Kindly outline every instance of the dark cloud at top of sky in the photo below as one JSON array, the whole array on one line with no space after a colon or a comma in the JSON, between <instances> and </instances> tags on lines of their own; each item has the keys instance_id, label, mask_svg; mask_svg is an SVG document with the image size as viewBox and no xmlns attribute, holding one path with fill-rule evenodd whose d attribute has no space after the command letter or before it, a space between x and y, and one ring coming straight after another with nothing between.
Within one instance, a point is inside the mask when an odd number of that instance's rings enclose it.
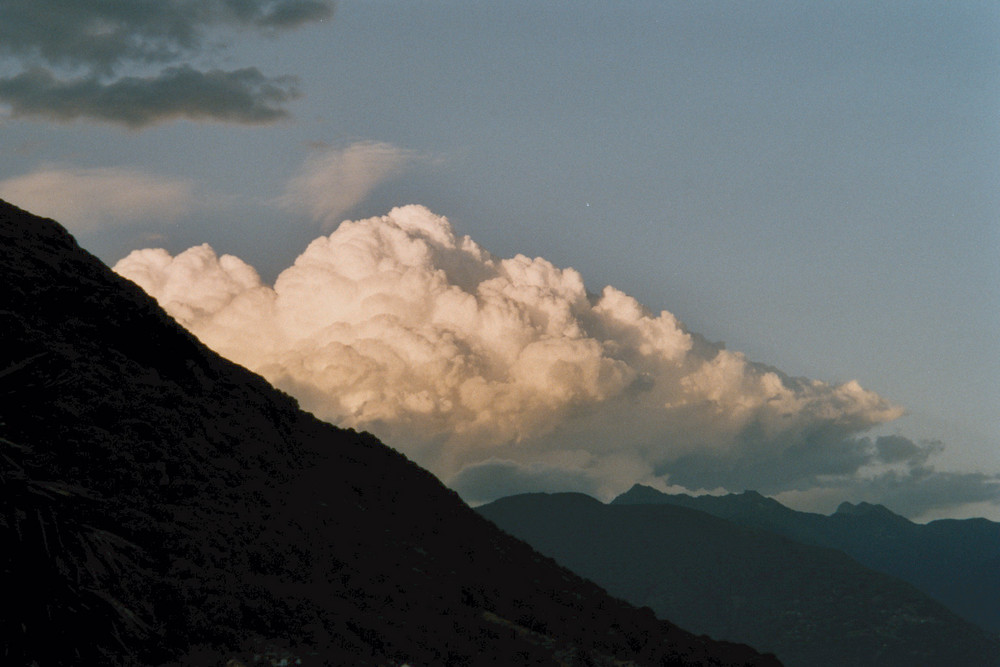
<instances>
[{"instance_id":1,"label":"dark cloud at top of sky","mask_svg":"<svg viewBox=\"0 0 1000 667\"><path fill-rule=\"evenodd\" d=\"M19 60L26 69L19 75L0 79L0 103L8 104L16 115L37 115L59 120L89 118L136 127L176 117L247 123L271 122L287 114L279 105L297 96L290 76L266 77L252 67L231 72L194 70L185 60L202 52L208 31L214 28L255 29L270 32L290 29L331 16L334 6L331 0L134 0L130 2L109 2L98 0L8 0L0 4L0 55ZM117 73L122 66L145 66L171 64L159 74L125 79ZM62 68L78 75L81 69L88 74L82 78L60 79L49 68ZM185 102L179 104L171 97L177 95Z\"/></svg>"},{"instance_id":2,"label":"dark cloud at top of sky","mask_svg":"<svg viewBox=\"0 0 1000 667\"><path fill-rule=\"evenodd\" d=\"M121 124L135 128L178 117L255 124L271 122L287 115L281 104L297 96L293 80L284 76L270 80L253 67L232 71L214 70L203 72L186 66L166 68L154 78L123 77L105 85L94 77L70 80L58 80L46 69L33 69L11 78L0 79L0 98L10 105L15 115L23 116L34 115L65 122L81 117Z\"/></svg>"},{"instance_id":3,"label":"dark cloud at top of sky","mask_svg":"<svg viewBox=\"0 0 1000 667\"><path fill-rule=\"evenodd\" d=\"M248 27L270 29L287 29L332 16L332 2L317 0L133 0L129 2L108 2L104 0L6 0L0 7L0 52L20 56L35 56L53 65L89 66L109 71L117 64L130 61L159 62L171 61L201 46L205 30L214 26Z\"/></svg>"}]
</instances>

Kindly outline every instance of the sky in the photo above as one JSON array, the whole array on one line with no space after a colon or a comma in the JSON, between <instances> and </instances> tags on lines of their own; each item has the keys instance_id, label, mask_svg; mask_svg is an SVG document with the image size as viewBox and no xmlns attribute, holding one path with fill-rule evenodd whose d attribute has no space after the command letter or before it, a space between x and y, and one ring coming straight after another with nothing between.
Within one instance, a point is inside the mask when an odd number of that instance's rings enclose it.
<instances>
[{"instance_id":1,"label":"sky","mask_svg":"<svg viewBox=\"0 0 1000 667\"><path fill-rule=\"evenodd\" d=\"M65 224L83 246L146 289L204 341L298 397L303 406L336 423L371 430L476 503L519 491L585 491L605 500L639 481L667 490L718 492L755 488L798 508L829 512L842 500L880 502L915 519L983 515L1000 521L1000 8L989 2L408 2L297 0L142 0L124 4L82 0L0 1L0 197Z\"/></svg>"}]
</instances>

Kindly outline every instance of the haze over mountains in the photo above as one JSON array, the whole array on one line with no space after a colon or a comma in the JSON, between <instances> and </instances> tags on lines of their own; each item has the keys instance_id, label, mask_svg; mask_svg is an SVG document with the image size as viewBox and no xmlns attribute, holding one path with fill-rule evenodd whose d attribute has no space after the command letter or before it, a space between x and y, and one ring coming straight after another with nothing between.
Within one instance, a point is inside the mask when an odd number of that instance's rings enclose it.
<instances>
[{"instance_id":1,"label":"haze over mountains","mask_svg":"<svg viewBox=\"0 0 1000 667\"><path fill-rule=\"evenodd\" d=\"M666 494L648 487L637 485L611 502L616 505L637 504L668 504L696 509L743 526L763 529L802 543L833 548L848 554L863 565L907 581L969 620L996 633L1000 633L1000 524L983 519L939 520L924 524L915 524L880 505L843 503L832 516L795 511L755 492L722 496Z\"/></svg>"},{"instance_id":2,"label":"haze over mountains","mask_svg":"<svg viewBox=\"0 0 1000 667\"><path fill-rule=\"evenodd\" d=\"M651 607L660 617L670 617L698 632L748 642L774 652L791 667L958 665L985 667L1000 665L1000 636L968 622L915 587L899 579L868 568L841 551L793 539L752 525L766 525L770 513L799 514L755 493L710 500L743 510L734 522L676 503L651 489L637 487L608 506L582 494L528 494L506 498L476 509L504 530L633 603ZM915 526L895 514L872 521L865 507L860 514L821 517L848 532L856 543L873 542L872 552L892 552L900 569L912 558L913 567L926 573L937 565L938 587L983 602L953 580L957 572L1000 554L978 538L977 525L971 525L964 542L935 541L939 559L926 567L918 562L932 547L930 541L910 554L904 549L920 540L896 540L900 532L886 529L886 521ZM988 590L998 574L995 568L976 570ZM998 598L992 597L989 604L995 612Z\"/></svg>"},{"instance_id":3,"label":"haze over mountains","mask_svg":"<svg viewBox=\"0 0 1000 667\"><path fill-rule=\"evenodd\" d=\"M698 638L618 600L493 528L429 474L367 434L339 429L313 417L257 376L211 352L166 315L149 297L88 254L59 226L0 201L0 322L3 344L0 365L0 472L4 575L31 586L8 586L2 622L5 663L50 665L221 664L231 658L253 663L413 665L503 664L778 665L747 647Z\"/></svg>"}]
</instances>

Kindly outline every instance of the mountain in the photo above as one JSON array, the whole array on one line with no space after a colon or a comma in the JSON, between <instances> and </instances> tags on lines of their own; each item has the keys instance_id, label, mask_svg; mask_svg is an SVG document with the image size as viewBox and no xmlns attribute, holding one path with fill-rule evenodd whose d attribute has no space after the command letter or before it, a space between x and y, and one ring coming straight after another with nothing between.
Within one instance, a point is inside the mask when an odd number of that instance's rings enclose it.
<instances>
[{"instance_id":1,"label":"mountain","mask_svg":"<svg viewBox=\"0 0 1000 667\"><path fill-rule=\"evenodd\" d=\"M744 647L695 636L617 599L494 528L433 477L371 436L322 423L259 377L211 352L165 314L152 299L89 255L58 225L0 201L0 526L5 598L0 619L0 645L5 664L22 665L521 665L778 665L777 660Z\"/></svg>"},{"instance_id":2,"label":"mountain","mask_svg":"<svg viewBox=\"0 0 1000 667\"><path fill-rule=\"evenodd\" d=\"M995 667L1000 664L1000 639L965 621L911 585L865 567L837 550L808 545L762 530L742 526L697 510L669 504L605 504L582 494L529 494L502 499L476 509L500 528L633 604L644 605L692 630L747 643L775 653L789 667L960 665L967 667Z\"/></svg>"},{"instance_id":3,"label":"mountain","mask_svg":"<svg viewBox=\"0 0 1000 667\"><path fill-rule=\"evenodd\" d=\"M880 505L842 503L832 516L795 511L753 491L722 496L669 495L643 485L637 485L614 500L611 504L670 504L692 508L747 526L765 529L803 543L839 549L870 568L892 575L912 584L968 620L996 633L1000 633L1000 524L983 519L939 520L922 525L916 524Z\"/></svg>"}]
</instances>

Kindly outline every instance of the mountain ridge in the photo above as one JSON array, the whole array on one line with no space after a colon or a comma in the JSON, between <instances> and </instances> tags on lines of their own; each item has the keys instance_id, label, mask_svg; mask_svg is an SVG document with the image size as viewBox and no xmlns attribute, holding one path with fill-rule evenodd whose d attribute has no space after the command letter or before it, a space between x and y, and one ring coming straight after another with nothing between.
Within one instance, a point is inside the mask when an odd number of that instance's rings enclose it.
<instances>
[{"instance_id":1,"label":"mountain ridge","mask_svg":"<svg viewBox=\"0 0 1000 667\"><path fill-rule=\"evenodd\" d=\"M748 502L744 494L710 496L670 495L639 484L612 500L611 504L652 503L670 503L692 508L745 525L772 531L801 542L838 549L870 568L903 579L946 605L962 617L1000 635L1000 545L1000 524L983 519L940 520L918 525L881 505L843 502L831 516L793 510L772 499Z\"/></svg>"},{"instance_id":2,"label":"mountain ridge","mask_svg":"<svg viewBox=\"0 0 1000 667\"><path fill-rule=\"evenodd\" d=\"M996 667L1000 662L1000 639L962 619L909 584L865 567L838 550L801 543L753 526L741 525L696 509L674 504L604 504L572 494L534 494L504 498L476 509L499 526L613 593L698 631L749 643L777 654L790 667L834 667L845 664L875 666L926 664L959 664L971 667ZM773 508L772 501L751 493L739 501Z\"/></svg>"}]
</instances>

